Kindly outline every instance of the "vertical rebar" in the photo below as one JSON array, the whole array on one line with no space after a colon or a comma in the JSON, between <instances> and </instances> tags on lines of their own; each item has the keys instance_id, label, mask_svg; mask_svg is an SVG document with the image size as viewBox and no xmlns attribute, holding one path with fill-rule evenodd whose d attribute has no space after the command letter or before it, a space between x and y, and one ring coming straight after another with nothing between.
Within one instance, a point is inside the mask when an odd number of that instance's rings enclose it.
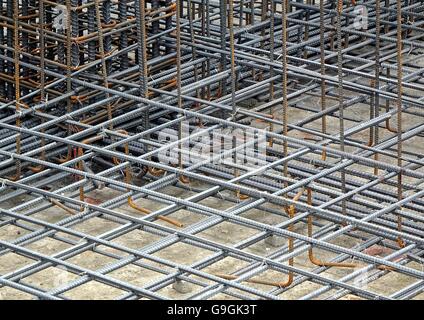
<instances>
[{"instance_id":1,"label":"vertical rebar","mask_svg":"<svg viewBox=\"0 0 424 320\"><path fill-rule=\"evenodd\" d=\"M226 33L227 13L227 0L220 0L220 21L221 43L221 50L226 51L226 37L227 31ZM221 55L219 70L221 71L225 70L226 62L226 56L225 52L222 52ZM225 79L220 81L220 86L218 96L224 96L226 93Z\"/></svg>"},{"instance_id":2,"label":"vertical rebar","mask_svg":"<svg viewBox=\"0 0 424 320\"><path fill-rule=\"evenodd\" d=\"M339 114L339 124L340 146L340 150L344 152L345 148L344 133L344 115L343 82L343 62L342 41L341 22L341 18L343 7L343 0L338 0L337 13L336 27L337 37L337 51L338 85L338 92ZM345 171L343 167L340 171L341 177L341 190L342 194L346 194L346 184ZM342 207L342 214L346 215L346 201L343 197L341 205Z\"/></svg>"},{"instance_id":3,"label":"vertical rebar","mask_svg":"<svg viewBox=\"0 0 424 320\"><path fill-rule=\"evenodd\" d=\"M111 14L111 0L104 0L102 6L102 10L104 23L105 27L109 27L112 25ZM104 35L104 54L107 55L111 52L112 48L112 38L110 35L106 35L105 37ZM111 58L104 62L106 62L106 71L109 75L112 71L112 63ZM99 29L102 27L101 24L97 26Z\"/></svg>"},{"instance_id":4,"label":"vertical rebar","mask_svg":"<svg viewBox=\"0 0 424 320\"><path fill-rule=\"evenodd\" d=\"M320 81L321 97L321 110L325 112L326 106L326 83L324 77L326 72L325 65L325 41L324 6L324 0L320 0L320 15L319 19L320 27L320 72L322 76ZM321 129L323 134L327 134L327 118L325 114L321 118ZM322 154L322 160L326 160L325 148Z\"/></svg>"},{"instance_id":5,"label":"vertical rebar","mask_svg":"<svg viewBox=\"0 0 424 320\"><path fill-rule=\"evenodd\" d=\"M195 43L195 38L193 22L193 16L192 14L188 14L189 24L190 35L191 41L194 45ZM197 65L194 65L194 81L197 82L199 77L198 76L198 72ZM196 47L194 46L191 48L192 54L192 60L195 61L197 57L196 51ZM187 0L187 4L188 8L191 8L192 1L191 0ZM199 98L200 98L200 92L197 88L196 90L196 97Z\"/></svg>"},{"instance_id":6,"label":"vertical rebar","mask_svg":"<svg viewBox=\"0 0 424 320\"><path fill-rule=\"evenodd\" d=\"M128 17L127 13L128 9L127 0L121 0L118 2L119 20L122 23L127 21ZM119 49L122 50L128 47L128 35L126 30L122 30L120 34L119 41ZM128 53L123 53L120 57L120 70L125 70L129 67Z\"/></svg>"},{"instance_id":7,"label":"vertical rebar","mask_svg":"<svg viewBox=\"0 0 424 320\"><path fill-rule=\"evenodd\" d=\"M177 0L176 29L176 54L177 58L176 65L176 71L177 93L177 104L180 111L179 116L180 117L182 116L183 106L182 108L181 75L181 24L180 22L182 6L179 0ZM178 147L178 166L181 170L183 168L182 153L182 145L181 141L182 137L182 120L178 124L178 138L179 142Z\"/></svg>"},{"instance_id":8,"label":"vertical rebar","mask_svg":"<svg viewBox=\"0 0 424 320\"><path fill-rule=\"evenodd\" d=\"M288 79L287 74L288 69L287 62L287 1L282 1L282 73L282 96L283 100L282 111L282 115L283 135L286 136L288 135L288 96L287 83ZM283 156L287 158L288 152L288 145L287 140L283 140ZM286 161L283 167L283 173L284 177L287 177L288 171L288 165Z\"/></svg>"},{"instance_id":9,"label":"vertical rebar","mask_svg":"<svg viewBox=\"0 0 424 320\"><path fill-rule=\"evenodd\" d=\"M397 14L397 166L402 168L402 101L402 92L403 94L402 79L403 74L402 67L402 51L403 47L402 42L402 23L401 0L397 0L396 4ZM403 199L402 178L402 171L399 171L397 176L398 180L397 189L397 193L398 201L401 201ZM399 231L403 230L402 229L402 218L401 214L397 214L397 226ZM403 247L405 244L402 238L398 237L399 246ZM402 211L402 207L398 209Z\"/></svg>"},{"instance_id":10,"label":"vertical rebar","mask_svg":"<svg viewBox=\"0 0 424 320\"><path fill-rule=\"evenodd\" d=\"M78 0L70 0L69 7L67 8L68 10L68 19L70 14L71 22L71 36L73 39L70 39L71 43L71 63L72 67L78 67L80 64L79 48L78 44L74 41L73 40L79 36L79 23L78 12L72 9L78 6ZM75 88L74 84L72 88Z\"/></svg>"},{"instance_id":11,"label":"vertical rebar","mask_svg":"<svg viewBox=\"0 0 424 320\"><path fill-rule=\"evenodd\" d=\"M94 5L88 7L87 12L87 24L88 34L92 34L96 32L96 9ZM97 44L97 42L94 37L93 39L88 42L88 61L92 62L96 60ZM124 1L120 1L119 3L124 2L126 1L124 0ZM120 35L125 34L125 32L124 32Z\"/></svg>"},{"instance_id":12,"label":"vertical rebar","mask_svg":"<svg viewBox=\"0 0 424 320\"><path fill-rule=\"evenodd\" d=\"M171 15L165 18L165 29L167 30L171 29L172 25L172 17ZM169 54L171 52L171 48L168 44L166 47L165 54ZM165 4L167 7L171 6L172 2L172 0L166 0L165 3Z\"/></svg>"},{"instance_id":13,"label":"vertical rebar","mask_svg":"<svg viewBox=\"0 0 424 320\"><path fill-rule=\"evenodd\" d=\"M137 48L139 60L140 86L140 96L147 98L148 96L148 82L147 61L147 57L146 30L145 7L145 0L136 0L135 10L136 14L137 26L137 38L138 44ZM149 130L149 107L147 106L146 112L143 112L143 130Z\"/></svg>"},{"instance_id":14,"label":"vertical rebar","mask_svg":"<svg viewBox=\"0 0 424 320\"><path fill-rule=\"evenodd\" d=\"M57 43L57 59L59 63L64 65L67 64L66 57L65 48L65 44L63 40L58 40ZM66 24L66 28L59 29L57 28L56 27L54 31L62 35L64 34L64 30L66 29L66 34L67 42L69 38L69 42L70 40L70 36L68 36L68 26L70 25L69 20L69 14L67 14L67 19L62 24ZM61 83L59 86L60 91L61 90L65 90L65 86ZM65 0L58 0L58 5L63 5L64 1Z\"/></svg>"},{"instance_id":15,"label":"vertical rebar","mask_svg":"<svg viewBox=\"0 0 424 320\"><path fill-rule=\"evenodd\" d=\"M6 82L2 79L0 77L0 95L1 99L4 99L6 96ZM5 43L4 38L4 27L2 26L0 26L0 44L2 47ZM3 58L0 58L0 73L3 74L5 73L5 62ZM4 4L4 0L0 0L0 7L3 8ZM4 49L0 47L0 55L4 55Z\"/></svg>"},{"instance_id":16,"label":"vertical rebar","mask_svg":"<svg viewBox=\"0 0 424 320\"><path fill-rule=\"evenodd\" d=\"M7 42L6 40L7 46L8 48L12 48L14 45L14 31L11 27L7 27L7 32L6 30L7 38ZM7 17L13 19L14 17L14 1L12 0L7 0L6 7L6 13ZM7 90L7 99L11 101L13 100L15 95L13 83L9 82L8 81ZM14 73L14 63L12 60L8 60L10 61L7 61L7 74L11 77L13 77ZM7 57L13 59L14 55L14 54L11 50L7 50Z\"/></svg>"},{"instance_id":17,"label":"vertical rebar","mask_svg":"<svg viewBox=\"0 0 424 320\"><path fill-rule=\"evenodd\" d=\"M236 122L236 113L237 109L236 104L236 99L235 95L236 87L235 61L235 54L234 31L234 9L233 0L228 0L229 11L228 18L228 24L230 39L230 50L231 72L231 98L232 116L231 121ZM234 151L233 154L233 162L237 165L237 151L236 153L237 139L236 134L232 134L232 147ZM234 168L234 176L237 177L239 176L239 171L236 165ZM237 191L236 195L240 196L239 191Z\"/></svg>"},{"instance_id":18,"label":"vertical rebar","mask_svg":"<svg viewBox=\"0 0 424 320\"><path fill-rule=\"evenodd\" d=\"M158 57L159 55L159 41L157 38L152 44L152 57ZM159 20L157 20L152 22L152 34L157 34L159 31ZM151 4L152 10L153 12L158 10L159 8L159 0L151 0Z\"/></svg>"},{"instance_id":19,"label":"vertical rebar","mask_svg":"<svg viewBox=\"0 0 424 320\"><path fill-rule=\"evenodd\" d=\"M273 0L269 0L270 12L270 21L269 36L270 42L269 46L271 66L270 67L269 75L271 79L274 77L274 69L273 65L274 61L274 56L275 44L274 40L275 22L275 5ZM269 101L273 101L274 99L274 82L272 79L269 85ZM274 108L272 105L269 112L271 117L274 117ZM270 137L269 144L270 147L274 146L273 145L273 139L274 138ZM272 132L274 128L273 126L273 122L270 122L270 131Z\"/></svg>"},{"instance_id":20,"label":"vertical rebar","mask_svg":"<svg viewBox=\"0 0 424 320\"><path fill-rule=\"evenodd\" d=\"M45 103L45 84L46 80L45 73L45 31L44 33L45 25L45 9L43 0L39 0L39 39L40 61L40 101ZM41 139L41 145L42 149L40 158L45 161L45 139L43 136ZM40 130L42 133L46 132L44 128ZM42 123L44 123L46 119L42 118ZM40 171L43 167L42 165Z\"/></svg>"},{"instance_id":21,"label":"vertical rebar","mask_svg":"<svg viewBox=\"0 0 424 320\"><path fill-rule=\"evenodd\" d=\"M375 117L379 117L380 109L380 95L378 91L380 90L380 34L381 30L380 15L381 8L380 0L376 0L376 8L375 6L376 14L376 24L375 29L376 27L375 49L374 54L375 52L375 79L374 84L377 91L374 95L374 100L375 112L374 110ZM377 123L374 128L374 145L378 145L379 141L379 124ZM374 168L374 174L378 176L378 168L376 165ZM379 158L379 154L375 152L374 159L376 162Z\"/></svg>"},{"instance_id":22,"label":"vertical rebar","mask_svg":"<svg viewBox=\"0 0 424 320\"><path fill-rule=\"evenodd\" d=\"M20 54L21 50L20 46L19 29L19 0L13 0L14 37L13 35L14 43L14 74L15 96L15 110L18 115L15 123L18 128L21 126L21 111L20 104L21 102L20 97L21 93L20 84ZM21 162L20 158L15 160L16 170L16 174L13 180L19 180L21 176ZM21 152L21 135L19 132L16 136L16 152L19 156Z\"/></svg>"},{"instance_id":23,"label":"vertical rebar","mask_svg":"<svg viewBox=\"0 0 424 320\"><path fill-rule=\"evenodd\" d=\"M21 50L24 52L30 52L31 54L31 50L29 40L29 36L28 32L22 31L21 38L22 46ZM23 20L28 22L32 22L28 19L29 13L29 5L28 0L21 0L22 16ZM33 72L28 68L23 66L22 71L22 77L27 80L30 76L30 72L31 74ZM22 58L22 62L27 63L31 60L25 55L23 55ZM29 90L23 86L22 91L23 96L24 96L29 93Z\"/></svg>"},{"instance_id":24,"label":"vertical rebar","mask_svg":"<svg viewBox=\"0 0 424 320\"><path fill-rule=\"evenodd\" d=\"M106 45L106 40L104 44L103 26L101 22L100 7L99 0L94 0L97 25L98 35L99 50L101 61L101 65L103 84L105 88L109 88L108 77L109 74L108 65L105 58L106 52L108 45ZM108 118L109 122L109 129L113 131L112 114L112 107L109 101L106 105ZM110 93L106 92L106 98L109 99L109 94ZM105 10L108 11L110 10Z\"/></svg>"}]
</instances>

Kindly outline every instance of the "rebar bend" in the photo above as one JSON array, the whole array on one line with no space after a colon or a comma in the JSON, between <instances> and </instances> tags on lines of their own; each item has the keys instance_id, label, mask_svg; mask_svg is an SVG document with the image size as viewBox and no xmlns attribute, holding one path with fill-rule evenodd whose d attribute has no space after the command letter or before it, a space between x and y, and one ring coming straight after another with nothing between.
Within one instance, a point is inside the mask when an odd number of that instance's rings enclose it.
<instances>
[{"instance_id":1,"label":"rebar bend","mask_svg":"<svg viewBox=\"0 0 424 320\"><path fill-rule=\"evenodd\" d=\"M148 209L141 207L138 206L133 200L130 194L127 199L127 202L130 207L144 214L148 214L152 213L152 211ZM157 216L157 219L167 222L178 227L183 227L184 225L180 222L177 220L165 216L159 215L161 216ZM125 169L125 183L130 184L132 183L132 177L130 164L128 164ZM129 144L127 141L125 144L125 154L129 156ZM116 131L122 134L128 135L128 132L124 130L120 129ZM128 192L130 192L130 189L127 189Z\"/></svg>"},{"instance_id":2,"label":"rebar bend","mask_svg":"<svg viewBox=\"0 0 424 320\"><path fill-rule=\"evenodd\" d=\"M66 206L60 202L52 198L50 198L49 201L54 205L58 207L71 214L72 215L77 215L78 213L72 209Z\"/></svg>"},{"instance_id":3,"label":"rebar bend","mask_svg":"<svg viewBox=\"0 0 424 320\"><path fill-rule=\"evenodd\" d=\"M82 141L83 144L87 144L88 145L92 143L103 139L103 135L98 135L90 138L88 138ZM80 201L85 202L84 187L83 185L80 185L79 190ZM84 160L80 159L77 166L80 171L84 171ZM77 153L77 157L82 157L84 153L83 148L79 146ZM81 205L80 212L84 211L84 207L85 206ZM80 180L84 179L84 177L80 175Z\"/></svg>"},{"instance_id":4,"label":"rebar bend","mask_svg":"<svg viewBox=\"0 0 424 320\"><path fill-rule=\"evenodd\" d=\"M151 175L156 176L156 177L161 175L165 172L164 170L150 167L149 166L148 171Z\"/></svg>"},{"instance_id":5,"label":"rebar bend","mask_svg":"<svg viewBox=\"0 0 424 320\"><path fill-rule=\"evenodd\" d=\"M356 264L350 263L325 262L321 260L320 260L314 256L313 251L313 247L311 243L308 252L309 261L315 265L322 267L335 267L354 268L359 265ZM308 216L308 237L313 237L313 220L311 212ZM311 206L312 206L312 190L309 188L307 188L307 204Z\"/></svg>"},{"instance_id":6,"label":"rebar bend","mask_svg":"<svg viewBox=\"0 0 424 320\"><path fill-rule=\"evenodd\" d=\"M288 280L281 282L270 281L258 279L259 280L251 279L243 280L246 282L265 285L274 286L281 288L285 288L290 286L293 283L294 275L291 270L288 275ZM294 218L296 211L294 205L289 206L284 208L290 219ZM234 275L220 274L214 274L217 276L229 280L234 280L238 277ZM289 252L293 252L293 247L294 241L292 237L289 237L289 242L288 244L289 248ZM305 189L303 189L297 193L293 199L295 201L297 201L303 193ZM293 267L294 258L289 258L289 265ZM293 231L293 223L291 223L288 228L289 231Z\"/></svg>"}]
</instances>

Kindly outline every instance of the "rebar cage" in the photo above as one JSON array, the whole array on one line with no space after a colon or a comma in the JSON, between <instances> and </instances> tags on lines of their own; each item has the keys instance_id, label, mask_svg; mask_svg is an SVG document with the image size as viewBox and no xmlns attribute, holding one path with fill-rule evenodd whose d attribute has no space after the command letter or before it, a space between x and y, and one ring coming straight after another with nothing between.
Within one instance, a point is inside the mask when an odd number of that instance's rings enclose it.
<instances>
[{"instance_id":1,"label":"rebar cage","mask_svg":"<svg viewBox=\"0 0 424 320\"><path fill-rule=\"evenodd\" d=\"M0 299L327 299L424 299L424 198L423 141L424 3L418 0L296 1L266 0L113 0L0 0Z\"/></svg>"}]
</instances>

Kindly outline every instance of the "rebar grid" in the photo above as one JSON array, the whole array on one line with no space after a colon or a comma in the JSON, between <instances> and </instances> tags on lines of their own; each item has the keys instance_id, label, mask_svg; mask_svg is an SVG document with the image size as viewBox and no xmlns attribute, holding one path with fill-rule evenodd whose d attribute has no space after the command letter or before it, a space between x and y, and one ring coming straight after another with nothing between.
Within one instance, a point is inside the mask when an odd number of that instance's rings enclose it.
<instances>
[{"instance_id":1,"label":"rebar grid","mask_svg":"<svg viewBox=\"0 0 424 320\"><path fill-rule=\"evenodd\" d=\"M61 0L0 0L0 297L55 299L90 298L137 299L221 299L422 299L424 295L424 219L423 121L424 3L415 0L339 1L223 0L139 0Z\"/></svg>"}]
</instances>

